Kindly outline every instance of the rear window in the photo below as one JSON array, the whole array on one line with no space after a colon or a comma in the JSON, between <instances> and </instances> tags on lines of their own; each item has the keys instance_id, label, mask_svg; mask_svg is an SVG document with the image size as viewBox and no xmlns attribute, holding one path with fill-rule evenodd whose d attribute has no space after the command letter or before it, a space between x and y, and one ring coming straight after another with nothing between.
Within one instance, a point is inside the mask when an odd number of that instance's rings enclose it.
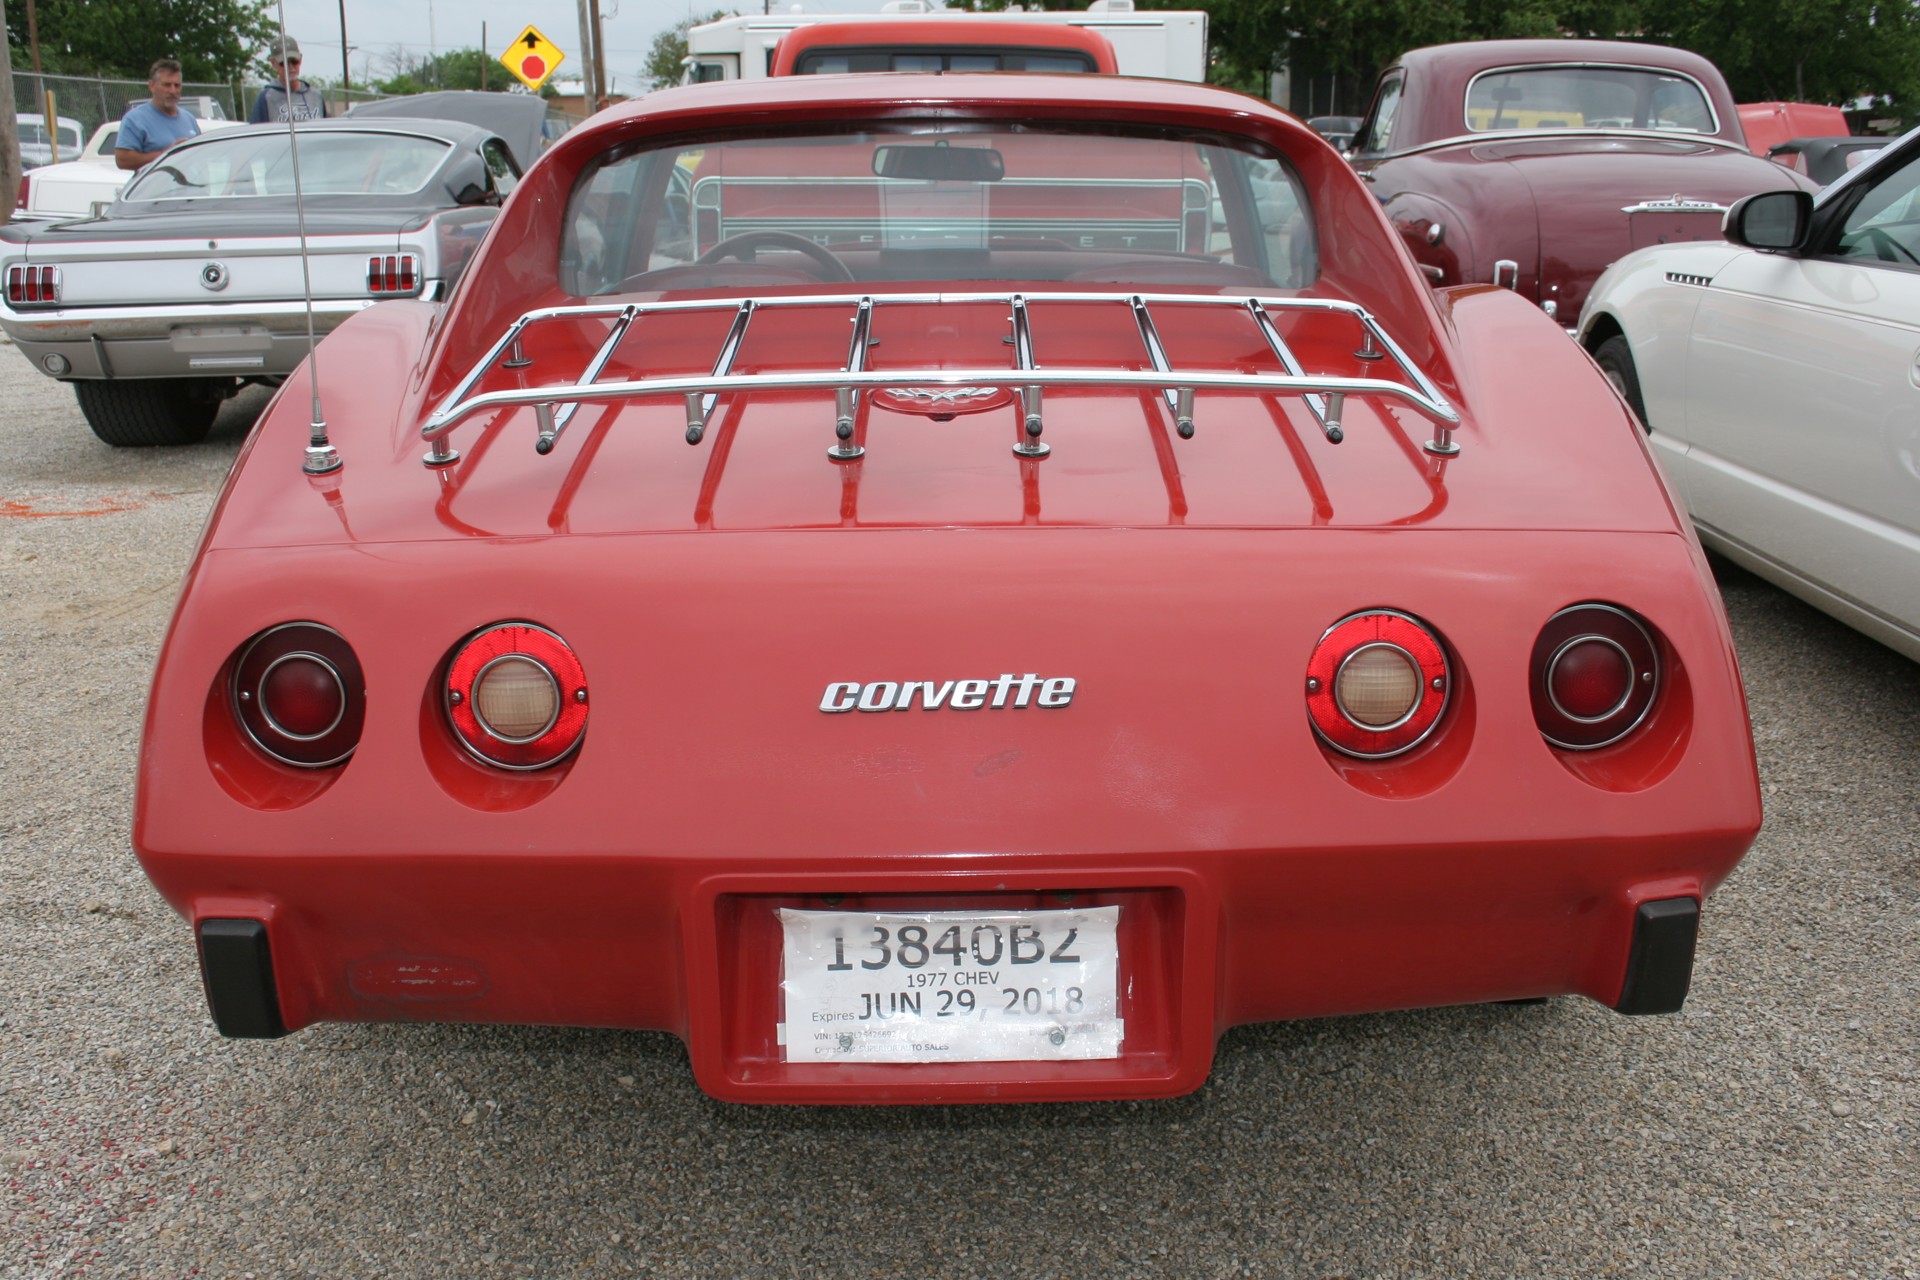
<instances>
[{"instance_id":1,"label":"rear window","mask_svg":"<svg viewBox=\"0 0 1920 1280\"><path fill-rule=\"evenodd\" d=\"M723 140L612 153L582 175L567 212L561 285L576 296L683 288L758 287L826 280L1039 281L1302 288L1317 276L1316 234L1298 177L1283 160L1218 137L965 123L896 124L792 137Z\"/></svg>"},{"instance_id":2,"label":"rear window","mask_svg":"<svg viewBox=\"0 0 1920 1280\"><path fill-rule=\"evenodd\" d=\"M1466 126L1476 132L1560 129L1633 129L1698 134L1717 134L1718 125L1705 90L1691 77L1646 68L1559 66L1508 69L1480 74L1469 86L1466 99Z\"/></svg>"},{"instance_id":3,"label":"rear window","mask_svg":"<svg viewBox=\"0 0 1920 1280\"><path fill-rule=\"evenodd\" d=\"M121 198L132 201L214 197L290 196L296 193L290 138L284 129L234 132L178 149L140 173ZM298 143L300 189L307 195L405 195L421 190L442 164L452 145L439 139L389 132L301 132Z\"/></svg>"}]
</instances>

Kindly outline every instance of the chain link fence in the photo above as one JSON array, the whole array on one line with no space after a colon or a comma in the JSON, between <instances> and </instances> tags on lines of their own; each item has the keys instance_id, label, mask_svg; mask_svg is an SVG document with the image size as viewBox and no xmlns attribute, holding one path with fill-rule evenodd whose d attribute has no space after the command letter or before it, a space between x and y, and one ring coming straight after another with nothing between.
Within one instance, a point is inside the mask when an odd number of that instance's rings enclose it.
<instances>
[{"instance_id":1,"label":"chain link fence","mask_svg":"<svg viewBox=\"0 0 1920 1280\"><path fill-rule=\"evenodd\" d=\"M77 159L78 149L102 123L118 122L128 108L151 97L145 81L105 79L48 74L42 75L16 68L13 72L15 118L34 117L39 127L22 128L21 143L29 144L28 133L49 144L47 120L58 119L64 126L58 131L59 160ZM260 83L229 84L188 82L183 86L182 105L198 117L244 121L261 87ZM342 90L335 88L324 90L330 115L343 114L351 105L388 96L369 90Z\"/></svg>"}]
</instances>

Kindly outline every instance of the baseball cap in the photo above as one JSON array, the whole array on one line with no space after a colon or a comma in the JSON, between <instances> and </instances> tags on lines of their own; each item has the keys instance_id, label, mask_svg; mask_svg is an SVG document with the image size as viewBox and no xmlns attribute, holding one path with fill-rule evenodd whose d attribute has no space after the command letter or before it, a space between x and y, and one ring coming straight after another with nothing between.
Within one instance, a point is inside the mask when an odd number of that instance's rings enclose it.
<instances>
[{"instance_id":1,"label":"baseball cap","mask_svg":"<svg viewBox=\"0 0 1920 1280\"><path fill-rule=\"evenodd\" d=\"M283 43L285 56L290 60L300 60L302 55L298 42L290 37L286 37L283 41L277 38L273 39L270 46L268 61L277 63L282 61L283 51Z\"/></svg>"}]
</instances>

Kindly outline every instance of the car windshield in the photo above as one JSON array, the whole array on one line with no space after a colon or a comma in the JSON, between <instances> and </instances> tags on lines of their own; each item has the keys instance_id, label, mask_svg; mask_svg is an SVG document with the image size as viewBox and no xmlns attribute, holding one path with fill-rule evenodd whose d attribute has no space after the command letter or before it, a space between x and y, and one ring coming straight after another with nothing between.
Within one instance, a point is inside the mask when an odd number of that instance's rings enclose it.
<instances>
[{"instance_id":1,"label":"car windshield","mask_svg":"<svg viewBox=\"0 0 1920 1280\"><path fill-rule=\"evenodd\" d=\"M568 208L561 284L576 296L678 288L760 286L826 280L1044 280L1203 286L1304 287L1318 274L1313 223L1297 177L1285 162L1216 135L944 123L860 128L825 134L714 141L611 153L581 177Z\"/></svg>"},{"instance_id":2,"label":"car windshield","mask_svg":"<svg viewBox=\"0 0 1920 1280\"><path fill-rule=\"evenodd\" d=\"M1471 131L1517 131L1551 129L1630 129L1712 134L1719 130L1705 91L1692 78L1647 68L1568 66L1508 69L1480 74L1469 86L1466 101L1466 124Z\"/></svg>"},{"instance_id":3,"label":"car windshield","mask_svg":"<svg viewBox=\"0 0 1920 1280\"><path fill-rule=\"evenodd\" d=\"M148 167L129 187L122 199L136 202L183 198L285 196L296 194L291 141L284 129L263 129L228 135L176 150ZM298 144L300 188L307 195L399 195L419 191L439 168L451 145L438 139L389 132L302 132Z\"/></svg>"}]
</instances>

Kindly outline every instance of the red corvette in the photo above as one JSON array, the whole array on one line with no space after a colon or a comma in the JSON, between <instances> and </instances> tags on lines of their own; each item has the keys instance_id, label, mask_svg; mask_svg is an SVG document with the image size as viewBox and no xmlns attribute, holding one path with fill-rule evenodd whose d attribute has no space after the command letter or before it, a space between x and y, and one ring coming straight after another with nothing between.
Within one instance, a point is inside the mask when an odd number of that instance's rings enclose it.
<instances>
[{"instance_id":1,"label":"red corvette","mask_svg":"<svg viewBox=\"0 0 1920 1280\"><path fill-rule=\"evenodd\" d=\"M134 842L149 876L193 927L215 1023L228 1036L277 1036L320 1020L530 1023L668 1030L685 1039L699 1084L725 1100L830 1103L1104 1099L1179 1095L1204 1082L1220 1032L1246 1022L1579 994L1632 1014L1677 1010L1687 991L1702 902L1747 850L1761 820L1753 753L1729 633L1700 549L1622 401L1552 320L1503 288L1429 289L1363 181L1307 127L1260 102L1206 87L1105 77L866 75L689 87L650 95L565 136L524 177L450 300L383 303L348 320L280 392L244 449L195 557L157 670L142 750Z\"/></svg>"}]
</instances>

